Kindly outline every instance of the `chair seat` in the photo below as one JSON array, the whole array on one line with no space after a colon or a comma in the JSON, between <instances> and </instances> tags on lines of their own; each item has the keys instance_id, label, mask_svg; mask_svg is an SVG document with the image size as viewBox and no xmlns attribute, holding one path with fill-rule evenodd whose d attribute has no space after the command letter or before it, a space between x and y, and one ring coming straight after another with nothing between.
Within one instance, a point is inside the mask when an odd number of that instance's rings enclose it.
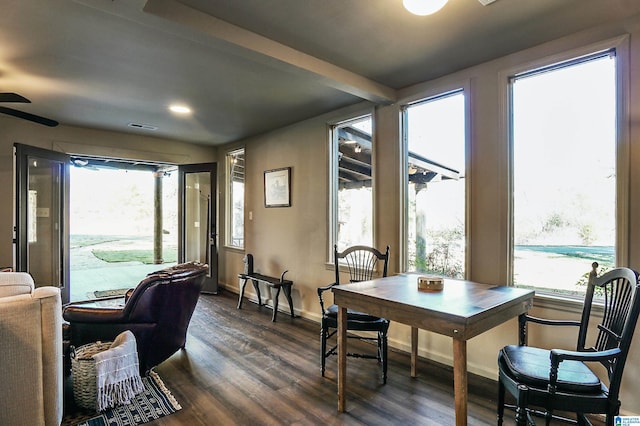
<instances>
[{"instance_id":1,"label":"chair seat","mask_svg":"<svg viewBox=\"0 0 640 426\"><path fill-rule=\"evenodd\" d=\"M347 330L364 331L374 331L387 332L390 323L387 319L348 309L347 310ZM322 319L323 327L337 328L337 319L338 305L331 305Z\"/></svg>"},{"instance_id":2,"label":"chair seat","mask_svg":"<svg viewBox=\"0 0 640 426\"><path fill-rule=\"evenodd\" d=\"M368 322L372 323L381 322L379 323L389 322L386 319L357 311L347 309L347 320L350 321ZM326 317L332 318L337 320L338 309L338 305L330 305L327 310Z\"/></svg>"},{"instance_id":3,"label":"chair seat","mask_svg":"<svg viewBox=\"0 0 640 426\"><path fill-rule=\"evenodd\" d=\"M518 382L534 387L546 389L549 382L550 360L550 351L538 348L525 346L510 345L503 348L500 352L500 356L509 372ZM595 394L602 393L601 381L583 362L567 360L560 363L558 373L557 390L572 393Z\"/></svg>"}]
</instances>

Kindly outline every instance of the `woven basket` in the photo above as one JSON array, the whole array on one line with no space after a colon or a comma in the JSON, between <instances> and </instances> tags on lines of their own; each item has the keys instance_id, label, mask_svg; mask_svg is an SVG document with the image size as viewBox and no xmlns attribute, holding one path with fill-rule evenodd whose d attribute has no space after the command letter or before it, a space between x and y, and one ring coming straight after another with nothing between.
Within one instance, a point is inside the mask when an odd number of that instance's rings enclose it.
<instances>
[{"instance_id":1,"label":"woven basket","mask_svg":"<svg viewBox=\"0 0 640 426\"><path fill-rule=\"evenodd\" d=\"M76 348L71 348L72 379L74 400L78 406L86 409L95 411L97 404L97 395L96 372L95 361L92 356L103 351L108 350L113 342L99 342L87 344Z\"/></svg>"}]
</instances>

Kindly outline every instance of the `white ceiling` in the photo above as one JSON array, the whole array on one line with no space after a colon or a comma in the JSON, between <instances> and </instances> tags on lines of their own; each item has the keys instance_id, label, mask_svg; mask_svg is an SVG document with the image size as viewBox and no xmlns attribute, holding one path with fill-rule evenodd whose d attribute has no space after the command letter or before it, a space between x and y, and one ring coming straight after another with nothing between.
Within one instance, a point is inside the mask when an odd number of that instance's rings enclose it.
<instances>
[{"instance_id":1,"label":"white ceiling","mask_svg":"<svg viewBox=\"0 0 640 426\"><path fill-rule=\"evenodd\" d=\"M499 0L485 7L476 0L451 0L439 13L424 17L410 15L399 0L3 0L0 17L0 92L16 92L30 99L32 104L1 104L71 125L137 133L204 144L217 145L250 136L364 100L386 103L395 101L396 90L597 25L640 13L639 0ZM178 101L191 105L194 113L189 117L178 117L167 111L168 104ZM153 126L156 130L139 130L127 126L131 123Z\"/></svg>"}]
</instances>

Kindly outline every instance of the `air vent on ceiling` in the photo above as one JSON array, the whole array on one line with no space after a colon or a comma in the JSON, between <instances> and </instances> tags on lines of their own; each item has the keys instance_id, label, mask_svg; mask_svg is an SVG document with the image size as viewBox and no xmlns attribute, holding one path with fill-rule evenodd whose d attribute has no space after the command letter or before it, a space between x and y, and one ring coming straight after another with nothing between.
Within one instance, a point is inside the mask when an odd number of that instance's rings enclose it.
<instances>
[{"instance_id":1,"label":"air vent on ceiling","mask_svg":"<svg viewBox=\"0 0 640 426\"><path fill-rule=\"evenodd\" d=\"M133 128L147 130L154 131L158 129L158 127L150 125L145 124L133 123L129 123L128 126Z\"/></svg>"}]
</instances>

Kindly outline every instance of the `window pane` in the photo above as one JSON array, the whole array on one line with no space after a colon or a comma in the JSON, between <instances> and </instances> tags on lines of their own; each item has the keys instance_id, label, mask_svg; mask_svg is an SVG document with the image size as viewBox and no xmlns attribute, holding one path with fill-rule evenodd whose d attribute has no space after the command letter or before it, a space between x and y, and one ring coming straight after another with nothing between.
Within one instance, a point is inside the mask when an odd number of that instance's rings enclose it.
<instances>
[{"instance_id":1,"label":"window pane","mask_svg":"<svg viewBox=\"0 0 640 426\"><path fill-rule=\"evenodd\" d=\"M227 245L240 248L244 248L244 197L245 171L244 148L227 154L228 199L227 241Z\"/></svg>"},{"instance_id":2,"label":"window pane","mask_svg":"<svg viewBox=\"0 0 640 426\"><path fill-rule=\"evenodd\" d=\"M337 205L336 229L338 250L342 251L349 246L361 244L373 246L372 212L372 136L372 124L371 115L364 117L335 126L333 130L334 146L337 151L334 156L338 163L336 188L338 193L335 198Z\"/></svg>"},{"instance_id":3,"label":"window pane","mask_svg":"<svg viewBox=\"0 0 640 426\"><path fill-rule=\"evenodd\" d=\"M586 280L580 277L590 271L593 260L606 268L615 265L616 207L616 109L615 57L606 54L599 57L559 66L542 73L525 74L515 78L512 85L513 155L514 254L513 281L515 285L535 288L544 292L584 293Z\"/></svg>"},{"instance_id":4,"label":"window pane","mask_svg":"<svg viewBox=\"0 0 640 426\"><path fill-rule=\"evenodd\" d=\"M461 91L408 106L405 111L405 116L408 156L408 214L407 245L408 263L407 267L408 271L428 272L458 278L465 278L465 213L466 209L465 170L465 120L464 95Z\"/></svg>"}]
</instances>

